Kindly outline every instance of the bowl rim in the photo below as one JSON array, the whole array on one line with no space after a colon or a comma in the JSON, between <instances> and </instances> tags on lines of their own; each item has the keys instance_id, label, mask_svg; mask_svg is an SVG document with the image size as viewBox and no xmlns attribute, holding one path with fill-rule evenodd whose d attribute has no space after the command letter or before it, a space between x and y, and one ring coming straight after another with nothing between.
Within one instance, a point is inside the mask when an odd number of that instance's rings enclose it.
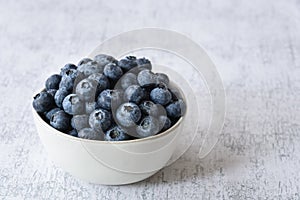
<instances>
[{"instance_id":1,"label":"bowl rim","mask_svg":"<svg viewBox=\"0 0 300 200\"><path fill-rule=\"evenodd\" d=\"M150 140L154 140L167 135L170 133L180 125L183 120L184 116L180 117L178 121L171 127L165 131L161 133L151 136L143 138L131 139L132 140L114 141L96 140L92 140L76 137L69 135L63 132L56 129L50 125L41 117L39 113L35 111L33 107L32 106L32 111L39 121L40 122L48 128L52 129L53 130L55 134L60 135L63 137L66 137L73 140L77 140L83 142L101 143L104 144L119 144L130 143L141 142Z\"/></svg>"}]
</instances>

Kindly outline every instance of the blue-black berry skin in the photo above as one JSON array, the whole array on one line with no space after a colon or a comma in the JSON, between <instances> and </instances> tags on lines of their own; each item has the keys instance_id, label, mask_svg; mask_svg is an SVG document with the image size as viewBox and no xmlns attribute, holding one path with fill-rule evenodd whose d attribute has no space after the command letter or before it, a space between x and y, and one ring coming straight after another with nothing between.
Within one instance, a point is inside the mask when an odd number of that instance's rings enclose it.
<instances>
[{"instance_id":1,"label":"blue-black berry skin","mask_svg":"<svg viewBox=\"0 0 300 200\"><path fill-rule=\"evenodd\" d=\"M61 109L56 107L56 108L51 109L50 111L46 112L45 116L48 121L50 121L52 116L54 116L52 115L59 111L61 111Z\"/></svg>"},{"instance_id":2,"label":"blue-black berry skin","mask_svg":"<svg viewBox=\"0 0 300 200\"><path fill-rule=\"evenodd\" d=\"M130 138L124 130L118 126L113 126L113 127L106 131L104 136L104 140L109 141L121 141L126 140Z\"/></svg>"},{"instance_id":3,"label":"blue-black berry skin","mask_svg":"<svg viewBox=\"0 0 300 200\"><path fill-rule=\"evenodd\" d=\"M108 63L110 64L105 65L104 70L104 72L103 72L105 76L109 78L110 80L115 81L116 81L122 77L123 73L122 69L120 67L113 63Z\"/></svg>"},{"instance_id":4,"label":"blue-black berry skin","mask_svg":"<svg viewBox=\"0 0 300 200\"><path fill-rule=\"evenodd\" d=\"M126 72L132 69L137 66L136 59L136 57L132 56L128 56L125 58L120 60L117 65L121 67L124 72Z\"/></svg>"},{"instance_id":5,"label":"blue-black berry skin","mask_svg":"<svg viewBox=\"0 0 300 200\"><path fill-rule=\"evenodd\" d=\"M101 92L106 89L109 89L110 85L110 83L108 79L105 75L98 73L96 73L91 75L87 78L89 79L97 81L98 85L97 86L97 91L100 92Z\"/></svg>"},{"instance_id":6,"label":"blue-black berry skin","mask_svg":"<svg viewBox=\"0 0 300 200\"><path fill-rule=\"evenodd\" d=\"M94 59L99 65L103 67L108 64L111 63L117 63L117 60L113 57L109 55L103 54L98 54L100 55L96 55L94 58Z\"/></svg>"},{"instance_id":7,"label":"blue-black berry skin","mask_svg":"<svg viewBox=\"0 0 300 200\"><path fill-rule=\"evenodd\" d=\"M53 99L57 91L56 89L50 89L46 91L48 92L47 93L51 94L53 97Z\"/></svg>"},{"instance_id":8,"label":"blue-black berry skin","mask_svg":"<svg viewBox=\"0 0 300 200\"><path fill-rule=\"evenodd\" d=\"M104 67L100 65L95 61L92 61L88 62L79 66L78 69L78 71L82 72L86 78L92 74L99 73L103 73L103 69Z\"/></svg>"},{"instance_id":9,"label":"blue-black berry skin","mask_svg":"<svg viewBox=\"0 0 300 200\"><path fill-rule=\"evenodd\" d=\"M70 115L69 115L62 110L53 114L50 120L50 125L56 129L63 132L71 130L71 127L70 122L71 118Z\"/></svg>"},{"instance_id":10,"label":"blue-black berry skin","mask_svg":"<svg viewBox=\"0 0 300 200\"><path fill-rule=\"evenodd\" d=\"M112 118L111 113L103 109L96 109L95 111L90 114L89 119L89 123L90 127L92 127L95 131L103 133L105 131L111 126L112 122Z\"/></svg>"},{"instance_id":11,"label":"blue-black berry skin","mask_svg":"<svg viewBox=\"0 0 300 200\"><path fill-rule=\"evenodd\" d=\"M137 85L138 84L137 79L137 75L133 73L127 72L129 73L124 74L120 80L120 85L122 89L126 90L129 86L133 85Z\"/></svg>"},{"instance_id":12,"label":"blue-black berry skin","mask_svg":"<svg viewBox=\"0 0 300 200\"><path fill-rule=\"evenodd\" d=\"M144 68L150 70L152 70L152 66L150 60L149 60L145 58L140 58L136 60L137 66L137 67Z\"/></svg>"},{"instance_id":13,"label":"blue-black berry skin","mask_svg":"<svg viewBox=\"0 0 300 200\"><path fill-rule=\"evenodd\" d=\"M85 128L81 130L78 133L78 137L80 138L94 140L103 140L103 133L96 132L96 131L91 128Z\"/></svg>"},{"instance_id":14,"label":"blue-black berry skin","mask_svg":"<svg viewBox=\"0 0 300 200\"><path fill-rule=\"evenodd\" d=\"M71 120L71 126L78 131L79 131L84 128L89 128L89 116L87 115L74 115Z\"/></svg>"},{"instance_id":15,"label":"blue-black berry skin","mask_svg":"<svg viewBox=\"0 0 300 200\"><path fill-rule=\"evenodd\" d=\"M45 86L47 90L52 89L58 89L59 87L59 86L61 79L61 75L55 74L51 75L47 80L46 79Z\"/></svg>"},{"instance_id":16,"label":"blue-black berry skin","mask_svg":"<svg viewBox=\"0 0 300 200\"><path fill-rule=\"evenodd\" d=\"M67 64L62 68L61 69L60 75L62 76L65 75L66 72L71 69L76 70L77 68L77 66L73 64L69 63Z\"/></svg>"},{"instance_id":17,"label":"blue-black berry skin","mask_svg":"<svg viewBox=\"0 0 300 200\"><path fill-rule=\"evenodd\" d=\"M124 100L127 101L132 102L136 104L138 104L143 100L146 98L146 94L143 88L142 88L138 85L132 85L130 86L125 90L124 95Z\"/></svg>"},{"instance_id":18,"label":"blue-black berry skin","mask_svg":"<svg viewBox=\"0 0 300 200\"><path fill-rule=\"evenodd\" d=\"M59 88L65 88L69 91L73 91L74 90L77 83L83 79L84 75L79 71L74 69L70 69L69 71L68 69L62 77L61 81L59 85Z\"/></svg>"},{"instance_id":19,"label":"blue-black berry skin","mask_svg":"<svg viewBox=\"0 0 300 200\"><path fill-rule=\"evenodd\" d=\"M78 95L74 94L69 94L71 95L66 96L62 103L64 111L69 114L72 115L78 115L84 113L85 107L85 105L83 101L81 100L80 99Z\"/></svg>"},{"instance_id":20,"label":"blue-black berry skin","mask_svg":"<svg viewBox=\"0 0 300 200\"><path fill-rule=\"evenodd\" d=\"M162 73L156 73L157 84L159 85L160 84L165 84L167 87L169 83L169 78L166 74Z\"/></svg>"},{"instance_id":21,"label":"blue-black berry skin","mask_svg":"<svg viewBox=\"0 0 300 200\"><path fill-rule=\"evenodd\" d=\"M92 113L97 107L97 103L95 102L85 102L85 113L88 114Z\"/></svg>"},{"instance_id":22,"label":"blue-black berry skin","mask_svg":"<svg viewBox=\"0 0 300 200\"><path fill-rule=\"evenodd\" d=\"M147 116L143 118L140 123L136 128L136 132L138 136L142 138L152 136L156 134L160 131L160 125L158 120L154 117L150 116Z\"/></svg>"},{"instance_id":23,"label":"blue-black berry skin","mask_svg":"<svg viewBox=\"0 0 300 200\"><path fill-rule=\"evenodd\" d=\"M92 61L92 59L88 58L84 58L82 59L78 62L78 66L85 64Z\"/></svg>"},{"instance_id":24,"label":"blue-black berry skin","mask_svg":"<svg viewBox=\"0 0 300 200\"><path fill-rule=\"evenodd\" d=\"M60 108L62 108L62 103L64 99L69 93L69 92L66 88L62 87L64 88L60 88L59 91L58 89L54 96L55 104Z\"/></svg>"},{"instance_id":25,"label":"blue-black berry skin","mask_svg":"<svg viewBox=\"0 0 300 200\"><path fill-rule=\"evenodd\" d=\"M147 100L148 101L143 101L139 106L140 109L143 114L146 115L157 116L163 111L159 110L162 109L157 105L159 104L156 104L151 101Z\"/></svg>"},{"instance_id":26,"label":"blue-black berry skin","mask_svg":"<svg viewBox=\"0 0 300 200\"><path fill-rule=\"evenodd\" d=\"M172 124L171 120L166 116L164 115L160 115L162 116L159 116L158 120L159 120L161 132L162 132L170 128Z\"/></svg>"},{"instance_id":27,"label":"blue-black berry skin","mask_svg":"<svg viewBox=\"0 0 300 200\"><path fill-rule=\"evenodd\" d=\"M109 89L102 91L99 95L97 99L97 106L101 108L103 108L107 110L112 110L113 105L114 106L118 106L120 103L122 99L123 94L122 91L118 90L112 90Z\"/></svg>"},{"instance_id":28,"label":"blue-black berry skin","mask_svg":"<svg viewBox=\"0 0 300 200\"><path fill-rule=\"evenodd\" d=\"M119 124L123 127L127 128L135 126L136 124L140 119L142 115L140 110L138 106L136 104L128 102L129 103L124 103L121 105L119 107L116 111L116 119Z\"/></svg>"},{"instance_id":29,"label":"blue-black berry skin","mask_svg":"<svg viewBox=\"0 0 300 200\"><path fill-rule=\"evenodd\" d=\"M150 94L150 98L153 102L157 104L166 105L171 101L172 97L172 95L168 89L164 86L162 87L157 87L152 90Z\"/></svg>"},{"instance_id":30,"label":"blue-black berry skin","mask_svg":"<svg viewBox=\"0 0 300 200\"><path fill-rule=\"evenodd\" d=\"M32 102L33 107L37 112L41 112L41 113L49 111L50 109L54 107L54 99L52 95L44 91L42 92L41 92L35 96L34 97L33 104Z\"/></svg>"},{"instance_id":31,"label":"blue-black berry skin","mask_svg":"<svg viewBox=\"0 0 300 200\"><path fill-rule=\"evenodd\" d=\"M76 137L78 137L78 133L77 130L73 129L73 130L70 131L66 134Z\"/></svg>"},{"instance_id":32,"label":"blue-black berry skin","mask_svg":"<svg viewBox=\"0 0 300 200\"><path fill-rule=\"evenodd\" d=\"M98 85L97 81L89 79L84 79L78 83L76 87L76 94L78 95L81 100L86 101L95 101L95 99L97 92L97 85Z\"/></svg>"},{"instance_id":33,"label":"blue-black berry skin","mask_svg":"<svg viewBox=\"0 0 300 200\"><path fill-rule=\"evenodd\" d=\"M155 86L157 82L157 79L155 74L149 70L145 69L147 70L142 70L142 71L138 73L137 80L140 86L144 87Z\"/></svg>"},{"instance_id":34,"label":"blue-black berry skin","mask_svg":"<svg viewBox=\"0 0 300 200\"><path fill-rule=\"evenodd\" d=\"M176 101L171 103L167 106L166 105L166 109L168 117L173 118L178 118L184 115L184 114L186 110L186 106L183 100L181 99L180 99Z\"/></svg>"}]
</instances>

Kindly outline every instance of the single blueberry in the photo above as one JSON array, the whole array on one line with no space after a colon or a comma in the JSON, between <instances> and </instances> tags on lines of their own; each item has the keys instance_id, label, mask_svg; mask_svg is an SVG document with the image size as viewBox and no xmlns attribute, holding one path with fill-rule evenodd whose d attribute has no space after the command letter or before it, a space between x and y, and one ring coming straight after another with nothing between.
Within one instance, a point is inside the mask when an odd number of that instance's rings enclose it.
<instances>
[{"instance_id":1,"label":"single blueberry","mask_svg":"<svg viewBox=\"0 0 300 200\"><path fill-rule=\"evenodd\" d=\"M76 115L72 117L71 122L71 126L75 129L79 131L80 130L84 128L88 128L89 126L89 121L88 123L89 117L88 115Z\"/></svg>"},{"instance_id":2,"label":"single blueberry","mask_svg":"<svg viewBox=\"0 0 300 200\"><path fill-rule=\"evenodd\" d=\"M78 137L78 133L77 130L73 129L73 130L70 131L66 134L76 137Z\"/></svg>"},{"instance_id":3,"label":"single blueberry","mask_svg":"<svg viewBox=\"0 0 300 200\"><path fill-rule=\"evenodd\" d=\"M85 113L87 114L91 114L97 107L97 103L95 102L85 102Z\"/></svg>"},{"instance_id":4,"label":"single blueberry","mask_svg":"<svg viewBox=\"0 0 300 200\"><path fill-rule=\"evenodd\" d=\"M147 70L142 70L142 71L138 73L137 80L140 86L145 87L153 86L156 85L157 81L156 75L152 72L150 70L146 69Z\"/></svg>"},{"instance_id":5,"label":"single blueberry","mask_svg":"<svg viewBox=\"0 0 300 200\"><path fill-rule=\"evenodd\" d=\"M166 105L166 109L168 117L173 118L178 118L184 115L184 114L186 110L186 106L183 100L181 99L180 99L172 103L170 103L167 107Z\"/></svg>"},{"instance_id":6,"label":"single blueberry","mask_svg":"<svg viewBox=\"0 0 300 200\"><path fill-rule=\"evenodd\" d=\"M151 116L147 116L143 118L140 123L136 128L136 132L138 136L142 138L152 136L156 134L160 131L159 123L157 119Z\"/></svg>"},{"instance_id":7,"label":"single blueberry","mask_svg":"<svg viewBox=\"0 0 300 200\"><path fill-rule=\"evenodd\" d=\"M61 81L59 85L59 89L60 88L64 87L65 88L69 91L73 91L74 87L76 87L77 83L81 81L84 77L83 73L80 72L80 71L72 69L69 70L68 69L62 77Z\"/></svg>"},{"instance_id":8,"label":"single blueberry","mask_svg":"<svg viewBox=\"0 0 300 200\"><path fill-rule=\"evenodd\" d=\"M99 65L103 67L108 64L111 63L117 63L117 60L113 57L108 55L102 54L98 54L100 55L96 55L94 58L94 59Z\"/></svg>"},{"instance_id":9,"label":"single blueberry","mask_svg":"<svg viewBox=\"0 0 300 200\"><path fill-rule=\"evenodd\" d=\"M156 104L151 101L143 101L139 106L140 109L144 115L157 116L162 112L161 110L161 106L158 105L160 104Z\"/></svg>"},{"instance_id":10,"label":"single blueberry","mask_svg":"<svg viewBox=\"0 0 300 200\"><path fill-rule=\"evenodd\" d=\"M169 82L169 78L166 74L162 73L156 73L157 83L158 84L164 84L168 86Z\"/></svg>"},{"instance_id":11,"label":"single blueberry","mask_svg":"<svg viewBox=\"0 0 300 200\"><path fill-rule=\"evenodd\" d=\"M104 70L103 72L105 76L109 78L110 80L115 81L116 81L122 77L123 73L122 69L120 67L113 63L108 63L110 64L105 65Z\"/></svg>"},{"instance_id":12,"label":"single blueberry","mask_svg":"<svg viewBox=\"0 0 300 200\"><path fill-rule=\"evenodd\" d=\"M62 110L60 110L53 114L50 120L50 125L56 129L62 131L66 131L71 130L70 122L71 118L69 115Z\"/></svg>"},{"instance_id":13,"label":"single blueberry","mask_svg":"<svg viewBox=\"0 0 300 200\"><path fill-rule=\"evenodd\" d=\"M141 112L139 108L136 104L129 102L128 103L124 103L121 105L119 107L116 111L116 119L118 123L122 126L127 128L135 126L138 121L140 120L141 116Z\"/></svg>"},{"instance_id":14,"label":"single blueberry","mask_svg":"<svg viewBox=\"0 0 300 200\"><path fill-rule=\"evenodd\" d=\"M146 95L146 94L143 88L142 88L138 85L132 85L130 86L125 90L124 95L124 100L127 101L132 102L138 104L143 100L145 99Z\"/></svg>"},{"instance_id":15,"label":"single blueberry","mask_svg":"<svg viewBox=\"0 0 300 200\"><path fill-rule=\"evenodd\" d=\"M69 91L65 88L63 87L58 90L57 91L54 96L54 98L56 105L60 108L62 108L62 103L64 99L69 93Z\"/></svg>"},{"instance_id":16,"label":"single blueberry","mask_svg":"<svg viewBox=\"0 0 300 200\"><path fill-rule=\"evenodd\" d=\"M52 116L52 115L61 110L62 109L55 107L57 108L54 108L47 112L45 116L46 116L46 119L50 121Z\"/></svg>"},{"instance_id":17,"label":"single blueberry","mask_svg":"<svg viewBox=\"0 0 300 200\"><path fill-rule=\"evenodd\" d=\"M95 61L91 61L89 62L88 62L79 66L78 69L79 71L83 73L86 77L92 75L90 74L99 73L103 73L103 69L104 67L99 64Z\"/></svg>"},{"instance_id":18,"label":"single blueberry","mask_svg":"<svg viewBox=\"0 0 300 200\"><path fill-rule=\"evenodd\" d=\"M57 91L56 89L48 89L50 90L46 90L48 91L46 92L50 94L54 97Z\"/></svg>"},{"instance_id":19,"label":"single blueberry","mask_svg":"<svg viewBox=\"0 0 300 200\"><path fill-rule=\"evenodd\" d=\"M113 90L107 89L103 91L99 94L99 95L97 99L97 106L98 106L107 110L111 110L113 106L114 107L117 107L121 103L123 94L122 91L118 90Z\"/></svg>"},{"instance_id":20,"label":"single blueberry","mask_svg":"<svg viewBox=\"0 0 300 200\"><path fill-rule=\"evenodd\" d=\"M96 131L91 128L85 128L81 130L78 133L78 137L80 138L94 140L103 140L103 134L101 133L96 132Z\"/></svg>"},{"instance_id":21,"label":"single blueberry","mask_svg":"<svg viewBox=\"0 0 300 200\"><path fill-rule=\"evenodd\" d=\"M84 58L82 59L78 62L78 66L85 64L93 60L89 58Z\"/></svg>"},{"instance_id":22,"label":"single blueberry","mask_svg":"<svg viewBox=\"0 0 300 200\"><path fill-rule=\"evenodd\" d=\"M98 84L97 89L98 92L101 92L106 89L109 89L110 85L110 83L108 79L105 75L98 73L96 73L91 75L87 78L89 79L97 81Z\"/></svg>"},{"instance_id":23,"label":"single blueberry","mask_svg":"<svg viewBox=\"0 0 300 200\"><path fill-rule=\"evenodd\" d=\"M164 105L168 104L171 100L172 96L170 92L165 85L159 85L159 86L153 89L150 94L150 98L154 103Z\"/></svg>"},{"instance_id":24,"label":"single blueberry","mask_svg":"<svg viewBox=\"0 0 300 200\"><path fill-rule=\"evenodd\" d=\"M127 56L126 58L122 59L119 61L118 61L117 65L122 68L123 72L126 72L137 66L136 59L136 57L132 56Z\"/></svg>"},{"instance_id":25,"label":"single blueberry","mask_svg":"<svg viewBox=\"0 0 300 200\"><path fill-rule=\"evenodd\" d=\"M97 81L89 79L84 79L78 83L76 87L76 93L79 97L81 100L86 101L94 101L97 93L97 85L98 85Z\"/></svg>"},{"instance_id":26,"label":"single blueberry","mask_svg":"<svg viewBox=\"0 0 300 200\"><path fill-rule=\"evenodd\" d=\"M68 70L72 69L76 70L77 68L77 66L73 64L69 63L70 64L67 64L62 68L61 69L60 75L62 76L65 75L65 74Z\"/></svg>"},{"instance_id":27,"label":"single blueberry","mask_svg":"<svg viewBox=\"0 0 300 200\"><path fill-rule=\"evenodd\" d=\"M104 140L109 141L121 141L129 139L130 137L125 131L118 126L115 126L106 131L104 136Z\"/></svg>"},{"instance_id":28,"label":"single blueberry","mask_svg":"<svg viewBox=\"0 0 300 200\"><path fill-rule=\"evenodd\" d=\"M77 94L68 94L70 95L66 96L62 103L64 111L69 114L72 115L76 115L84 113L85 105L83 101L81 100Z\"/></svg>"},{"instance_id":29,"label":"single blueberry","mask_svg":"<svg viewBox=\"0 0 300 200\"><path fill-rule=\"evenodd\" d=\"M89 123L90 127L92 127L95 131L100 132L106 131L111 125L112 121L112 118L111 113L103 109L97 109L90 114L89 119Z\"/></svg>"},{"instance_id":30,"label":"single blueberry","mask_svg":"<svg viewBox=\"0 0 300 200\"><path fill-rule=\"evenodd\" d=\"M50 110L50 109L54 107L54 99L52 95L48 93L43 91L44 92L41 92L32 98L34 99L32 104L34 109L38 112L46 112Z\"/></svg>"},{"instance_id":31,"label":"single blueberry","mask_svg":"<svg viewBox=\"0 0 300 200\"><path fill-rule=\"evenodd\" d=\"M150 60L149 60L145 58L140 58L136 60L137 66L137 67L141 68L139 67L144 68L150 70L152 69L152 66Z\"/></svg>"},{"instance_id":32,"label":"single blueberry","mask_svg":"<svg viewBox=\"0 0 300 200\"><path fill-rule=\"evenodd\" d=\"M159 119L160 127L161 131L164 131L170 128L172 124L171 120L166 116L165 115L161 115L160 117L159 115L158 121Z\"/></svg>"},{"instance_id":33,"label":"single blueberry","mask_svg":"<svg viewBox=\"0 0 300 200\"><path fill-rule=\"evenodd\" d=\"M61 75L55 74L51 75L47 80L46 79L45 86L47 90L52 89L58 89L59 87L59 86L61 79Z\"/></svg>"},{"instance_id":34,"label":"single blueberry","mask_svg":"<svg viewBox=\"0 0 300 200\"><path fill-rule=\"evenodd\" d=\"M126 89L131 85L135 85L139 84L137 82L137 77L134 73L130 73L130 72L125 74L121 77L120 82L120 84L122 88L123 89L125 90Z\"/></svg>"}]
</instances>

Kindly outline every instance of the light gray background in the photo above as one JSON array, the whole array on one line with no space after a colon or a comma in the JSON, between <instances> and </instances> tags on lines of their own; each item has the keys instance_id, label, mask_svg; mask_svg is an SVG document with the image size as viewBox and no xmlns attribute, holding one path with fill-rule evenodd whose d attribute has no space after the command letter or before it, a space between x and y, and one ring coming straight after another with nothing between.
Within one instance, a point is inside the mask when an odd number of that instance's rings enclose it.
<instances>
[{"instance_id":1,"label":"light gray background","mask_svg":"<svg viewBox=\"0 0 300 200\"><path fill-rule=\"evenodd\" d=\"M0 67L1 71L0 98L0 199L173 199L300 199L300 73L300 21L300 1L264 1L258 0L250 1L224 0L202 1L126 1L47 1L8 1L0 0ZM196 157L197 149L192 149L172 165L162 170L147 180L127 186L104 186L90 184L76 179L51 164L37 134L30 111L33 92L40 88L49 74L57 71L64 63L77 61L89 53L103 40L122 32L143 27L158 27L176 30L188 36L205 47L215 62L225 85L227 96L227 115L221 141L210 155L200 162Z\"/></svg>"}]
</instances>

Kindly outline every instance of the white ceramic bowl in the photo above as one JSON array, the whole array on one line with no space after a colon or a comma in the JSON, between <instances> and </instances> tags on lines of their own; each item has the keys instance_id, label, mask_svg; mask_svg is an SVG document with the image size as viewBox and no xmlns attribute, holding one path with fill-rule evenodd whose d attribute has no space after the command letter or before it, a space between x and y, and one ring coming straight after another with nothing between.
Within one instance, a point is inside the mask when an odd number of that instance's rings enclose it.
<instances>
[{"instance_id":1,"label":"white ceramic bowl","mask_svg":"<svg viewBox=\"0 0 300 200\"><path fill-rule=\"evenodd\" d=\"M177 138L181 130L183 117L176 124L166 131L157 135L140 139L124 141L115 141L113 142L82 139L68 135L55 129L45 122L33 108L32 110L36 127L41 140L52 161L66 171L79 178L89 182L108 185L117 185L133 183L143 180L152 175L165 166L171 157L175 149Z\"/></svg>"}]
</instances>

